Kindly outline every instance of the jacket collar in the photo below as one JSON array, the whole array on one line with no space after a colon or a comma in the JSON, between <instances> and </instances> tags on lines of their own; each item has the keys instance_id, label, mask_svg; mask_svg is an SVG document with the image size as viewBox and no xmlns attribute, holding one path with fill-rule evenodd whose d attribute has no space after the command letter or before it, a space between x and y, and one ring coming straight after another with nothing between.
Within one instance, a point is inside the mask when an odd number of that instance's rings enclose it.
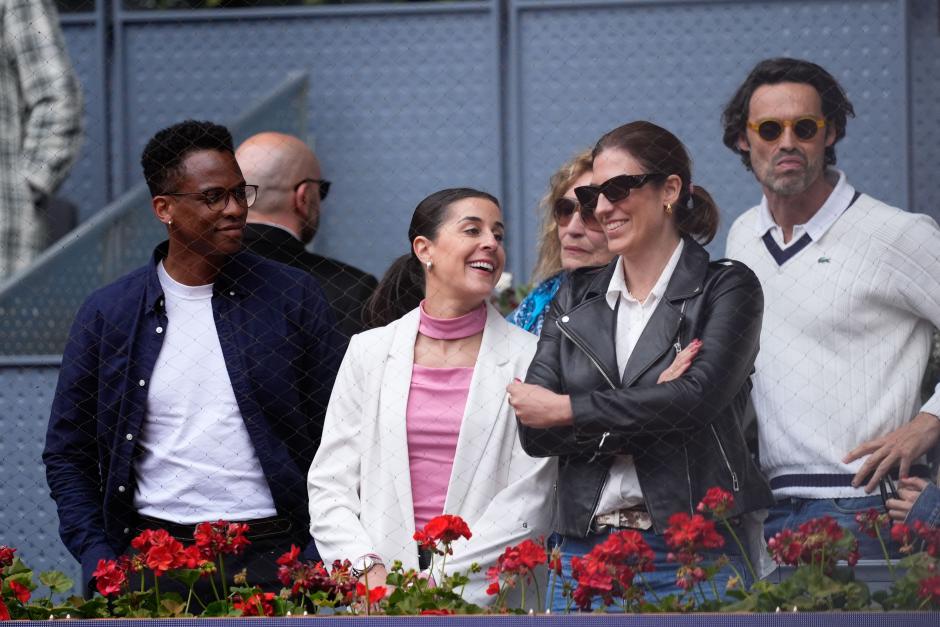
<instances>
[{"instance_id":1,"label":"jacket collar","mask_svg":"<svg viewBox=\"0 0 940 627\"><path fill-rule=\"evenodd\" d=\"M252 271L256 261L261 259L243 249L230 256L221 269L213 284L213 294L225 293L232 297L248 295L253 291L252 281L258 280ZM149 263L146 267L148 273L145 300L147 310L165 311L164 293L157 272L157 264L168 256L169 242L165 241L155 247Z\"/></svg>"},{"instance_id":2,"label":"jacket collar","mask_svg":"<svg viewBox=\"0 0 940 627\"><path fill-rule=\"evenodd\" d=\"M684 316L684 301L701 293L708 268L709 256L706 250L691 238L685 237L685 244L676 268L664 294L663 301L649 320L632 353L621 380L617 363L615 343L617 312L609 307L606 300L606 292L613 274L618 269L619 257L611 261L605 269L594 276L580 302L562 315L558 322L563 329L597 364L613 387L618 380L624 388L631 385L672 346Z\"/></svg>"}]
</instances>

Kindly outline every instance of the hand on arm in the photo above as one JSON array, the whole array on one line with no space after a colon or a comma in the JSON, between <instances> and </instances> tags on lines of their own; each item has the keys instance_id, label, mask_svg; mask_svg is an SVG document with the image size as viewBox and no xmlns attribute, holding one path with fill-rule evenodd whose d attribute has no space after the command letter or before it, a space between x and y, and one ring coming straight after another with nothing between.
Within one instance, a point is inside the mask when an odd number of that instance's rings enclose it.
<instances>
[{"instance_id":1,"label":"hand on arm","mask_svg":"<svg viewBox=\"0 0 940 627\"><path fill-rule=\"evenodd\" d=\"M908 423L885 435L863 443L848 453L843 459L843 463L849 463L867 455L868 458L853 478L852 485L858 488L868 479L863 488L870 494L877 486L880 480L895 466L899 466L899 477L904 478L909 476L912 463L932 448L940 437L940 419L932 414L921 412Z\"/></svg>"}]
</instances>

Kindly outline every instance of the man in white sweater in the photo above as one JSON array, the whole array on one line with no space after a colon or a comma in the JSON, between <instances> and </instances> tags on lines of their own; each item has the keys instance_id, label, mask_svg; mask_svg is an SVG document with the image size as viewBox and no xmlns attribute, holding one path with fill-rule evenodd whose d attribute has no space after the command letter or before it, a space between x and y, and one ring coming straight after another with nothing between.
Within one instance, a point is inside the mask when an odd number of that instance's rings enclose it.
<instances>
[{"instance_id":1,"label":"man in white sweater","mask_svg":"<svg viewBox=\"0 0 940 627\"><path fill-rule=\"evenodd\" d=\"M765 524L766 537L815 517L830 515L855 533L854 513L884 506L875 491L887 473L918 474L920 460L940 437L940 386L925 404L919 396L934 327L940 326L940 230L932 218L891 207L856 190L835 166L835 144L845 135L846 118L855 114L841 86L820 65L782 57L759 62L723 111L724 142L753 171L763 191L762 202L736 220L728 236L727 255L749 265L761 280L765 298L765 313L752 395L758 422L760 460L778 500ZM862 557L877 558L883 554L876 541L859 534Z\"/></svg>"}]
</instances>

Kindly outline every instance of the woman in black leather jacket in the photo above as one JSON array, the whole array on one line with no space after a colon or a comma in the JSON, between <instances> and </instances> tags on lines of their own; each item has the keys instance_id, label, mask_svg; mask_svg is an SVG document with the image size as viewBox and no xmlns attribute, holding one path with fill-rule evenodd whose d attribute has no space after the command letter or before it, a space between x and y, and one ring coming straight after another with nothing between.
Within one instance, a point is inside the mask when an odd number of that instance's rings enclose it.
<instances>
[{"instance_id":1,"label":"woman in black leather jacket","mask_svg":"<svg viewBox=\"0 0 940 627\"><path fill-rule=\"evenodd\" d=\"M707 191L691 182L690 162L685 148L670 131L643 121L626 124L604 135L594 149L592 185L575 189L583 211L594 210L616 258L606 267L575 271L550 308L526 382L509 385L510 401L521 424L522 445L531 456L559 456L555 531L562 536L563 565L570 577L570 557L584 554L618 529L637 528L656 553L656 571L645 576L649 586L659 592L679 592L675 585L676 564L665 559L669 550L661 536L672 513L692 512L710 487L719 486L734 494L734 517L772 505L772 495L749 452L743 430L762 318L763 298L758 278L744 265L730 260L711 261L701 244L710 241L717 230L718 210ZM690 367L673 381L662 377L678 352L691 344L700 346ZM721 552L739 560L736 544L728 541ZM566 607L557 587L554 608Z\"/></svg>"}]
</instances>

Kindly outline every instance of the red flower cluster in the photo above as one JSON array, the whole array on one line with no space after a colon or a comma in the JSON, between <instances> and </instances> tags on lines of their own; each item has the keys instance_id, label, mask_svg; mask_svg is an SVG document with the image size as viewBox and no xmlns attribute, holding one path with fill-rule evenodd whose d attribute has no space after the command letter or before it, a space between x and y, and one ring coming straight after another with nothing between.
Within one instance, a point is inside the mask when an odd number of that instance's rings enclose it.
<instances>
[{"instance_id":1,"label":"red flower cluster","mask_svg":"<svg viewBox=\"0 0 940 627\"><path fill-rule=\"evenodd\" d=\"M0 545L0 568L4 568L13 564L16 549L4 545Z\"/></svg>"},{"instance_id":2,"label":"red flower cluster","mask_svg":"<svg viewBox=\"0 0 940 627\"><path fill-rule=\"evenodd\" d=\"M531 578L536 567L547 562L547 556L542 545L542 539L538 542L528 539L518 545L509 547L498 557L496 565L491 567L487 571L487 576L490 581L490 585L487 589L487 595L499 595L500 587L499 581L501 575L505 575L505 582L508 587L514 588L520 580L524 581Z\"/></svg>"},{"instance_id":3,"label":"red flower cluster","mask_svg":"<svg viewBox=\"0 0 940 627\"><path fill-rule=\"evenodd\" d=\"M918 596L923 599L929 600L931 604L936 605L940 604L940 576L933 576L922 580L921 580L918 592Z\"/></svg>"},{"instance_id":4,"label":"red flower cluster","mask_svg":"<svg viewBox=\"0 0 940 627\"><path fill-rule=\"evenodd\" d=\"M9 583L10 590L18 601L23 604L26 604L29 600L31 596L31 592L29 588L16 581L11 580Z\"/></svg>"},{"instance_id":5,"label":"red flower cluster","mask_svg":"<svg viewBox=\"0 0 940 627\"><path fill-rule=\"evenodd\" d=\"M676 556L678 561L685 563L691 559L702 550L720 548L724 546L724 538L718 533L714 520L709 520L698 514L691 516L683 511L671 516L668 521L668 526L664 533L666 544L677 552Z\"/></svg>"},{"instance_id":6,"label":"red flower cluster","mask_svg":"<svg viewBox=\"0 0 940 627\"><path fill-rule=\"evenodd\" d=\"M874 508L870 508L869 510L857 513L855 517L856 522L860 531L865 534L873 538L879 537L881 527L887 529L890 524L890 518L885 511L880 512Z\"/></svg>"},{"instance_id":7,"label":"red flower cluster","mask_svg":"<svg viewBox=\"0 0 940 627\"><path fill-rule=\"evenodd\" d=\"M431 519L422 530L416 531L413 537L419 544L422 549L429 550L440 555L452 554L450 544L460 538L470 539L472 535L469 528L464 520L458 516L445 514ZM438 545L443 544L443 548Z\"/></svg>"},{"instance_id":8,"label":"red flower cluster","mask_svg":"<svg viewBox=\"0 0 940 627\"><path fill-rule=\"evenodd\" d=\"M900 552L905 553L913 553L915 541L919 538L923 543L923 550L931 557L935 558L940 556L940 529L926 525L921 521L915 521L913 529L908 525L904 523L895 523L891 529L891 538L900 545Z\"/></svg>"},{"instance_id":9,"label":"red flower cluster","mask_svg":"<svg viewBox=\"0 0 940 627\"><path fill-rule=\"evenodd\" d=\"M100 559L93 574L97 591L105 597L120 594L127 583L127 577L128 561L110 560Z\"/></svg>"},{"instance_id":10,"label":"red flower cluster","mask_svg":"<svg viewBox=\"0 0 940 627\"><path fill-rule=\"evenodd\" d=\"M271 602L275 597L274 592L259 592L251 595L246 599L243 600L240 596L236 595L233 599L233 608L241 611L242 616L275 616L275 608Z\"/></svg>"},{"instance_id":11,"label":"red flower cluster","mask_svg":"<svg viewBox=\"0 0 940 627\"><path fill-rule=\"evenodd\" d=\"M654 553L646 543L639 532L627 530L613 533L602 543L597 545L583 558L573 557L571 561L573 578L578 582L573 594L573 600L582 610L589 610L594 596L600 596L606 606L612 605L615 597L623 599L627 602L641 599L643 594L642 589L632 585L636 572L651 572L654 568Z\"/></svg>"},{"instance_id":12,"label":"red flower cluster","mask_svg":"<svg viewBox=\"0 0 940 627\"><path fill-rule=\"evenodd\" d=\"M438 615L443 616L456 614L455 610L441 609L425 609L420 611L420 615Z\"/></svg>"},{"instance_id":13,"label":"red flower cluster","mask_svg":"<svg viewBox=\"0 0 940 627\"><path fill-rule=\"evenodd\" d=\"M242 523L230 523L220 520L213 523L205 522L197 525L194 534L196 545L204 557L209 560L215 560L219 555L232 554L238 555L243 552L250 542L245 535L249 529L249 525Z\"/></svg>"},{"instance_id":14,"label":"red flower cluster","mask_svg":"<svg viewBox=\"0 0 940 627\"><path fill-rule=\"evenodd\" d=\"M345 602L350 599L356 589L356 580L350 572L351 563L347 560L342 563L338 560L334 561L332 569L329 573L322 562L303 562L299 559L301 551L299 547L292 545L291 550L277 559L279 567L278 578L284 586L290 588L292 596L322 592L326 593L328 602Z\"/></svg>"},{"instance_id":15,"label":"red flower cluster","mask_svg":"<svg viewBox=\"0 0 940 627\"><path fill-rule=\"evenodd\" d=\"M733 494L719 487L713 487L708 490L696 509L700 513L710 513L719 518L724 518L734 507L734 499Z\"/></svg>"},{"instance_id":16,"label":"red flower cluster","mask_svg":"<svg viewBox=\"0 0 940 627\"><path fill-rule=\"evenodd\" d=\"M131 541L131 547L138 551L140 560L144 566L152 570L157 578L172 569L183 567L183 559L184 548L181 542L172 537L166 530L159 529L155 530L145 530Z\"/></svg>"},{"instance_id":17,"label":"red flower cluster","mask_svg":"<svg viewBox=\"0 0 940 627\"><path fill-rule=\"evenodd\" d=\"M847 534L831 516L826 516L807 521L798 527L797 532L787 529L777 534L768 541L768 547L776 563L794 566L805 564L820 566L827 573L831 572L837 560L846 560L850 566L854 566L859 559L858 542L851 534Z\"/></svg>"}]
</instances>

